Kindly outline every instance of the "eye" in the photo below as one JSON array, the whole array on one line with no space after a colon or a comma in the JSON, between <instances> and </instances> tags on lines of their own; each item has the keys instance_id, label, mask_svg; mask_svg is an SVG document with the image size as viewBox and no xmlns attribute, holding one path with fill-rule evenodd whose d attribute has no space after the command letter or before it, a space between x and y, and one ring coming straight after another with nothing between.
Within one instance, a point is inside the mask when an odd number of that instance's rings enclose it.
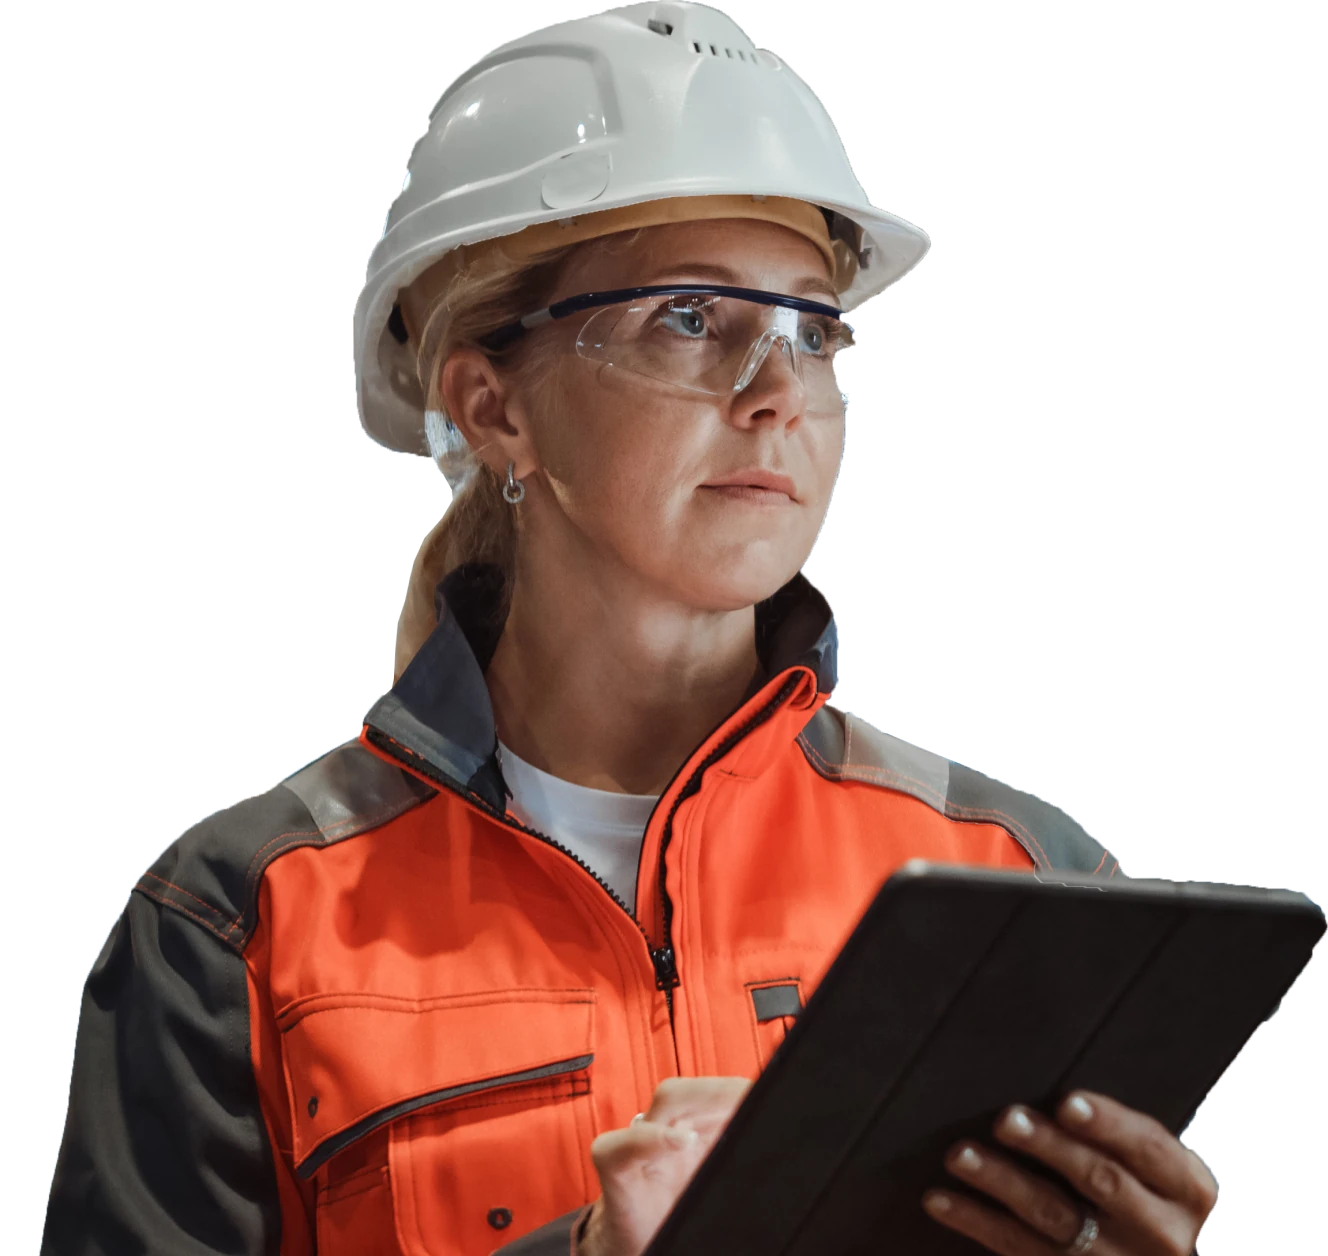
<instances>
[{"instance_id":1,"label":"eye","mask_svg":"<svg viewBox=\"0 0 1328 1256\"><path fill-rule=\"evenodd\" d=\"M802 324L803 351L825 357L838 352L842 347L839 334L839 328L828 319L821 317L814 317Z\"/></svg>"},{"instance_id":2,"label":"eye","mask_svg":"<svg viewBox=\"0 0 1328 1256\"><path fill-rule=\"evenodd\" d=\"M668 306L660 313L660 322L666 328L686 338L700 339L705 337L707 330L705 311L689 306Z\"/></svg>"}]
</instances>

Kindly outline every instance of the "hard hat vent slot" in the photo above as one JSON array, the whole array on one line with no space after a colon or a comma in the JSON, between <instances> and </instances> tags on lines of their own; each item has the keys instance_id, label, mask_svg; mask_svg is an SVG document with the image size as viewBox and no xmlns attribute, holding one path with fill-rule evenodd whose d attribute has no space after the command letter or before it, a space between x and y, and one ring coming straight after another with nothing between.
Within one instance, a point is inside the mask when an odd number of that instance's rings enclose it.
<instances>
[{"instance_id":1,"label":"hard hat vent slot","mask_svg":"<svg viewBox=\"0 0 1328 1256\"><path fill-rule=\"evenodd\" d=\"M647 25L652 32L666 36L671 36L673 29L672 24L655 19L649 19Z\"/></svg>"},{"instance_id":2,"label":"hard hat vent slot","mask_svg":"<svg viewBox=\"0 0 1328 1256\"><path fill-rule=\"evenodd\" d=\"M722 52L727 59L735 59L754 65L761 65L758 55L754 50L750 55L740 48L723 47ZM721 54L720 46L713 44L705 45L699 41L692 41L693 51L698 54L705 55L707 47L710 55L718 58Z\"/></svg>"}]
</instances>

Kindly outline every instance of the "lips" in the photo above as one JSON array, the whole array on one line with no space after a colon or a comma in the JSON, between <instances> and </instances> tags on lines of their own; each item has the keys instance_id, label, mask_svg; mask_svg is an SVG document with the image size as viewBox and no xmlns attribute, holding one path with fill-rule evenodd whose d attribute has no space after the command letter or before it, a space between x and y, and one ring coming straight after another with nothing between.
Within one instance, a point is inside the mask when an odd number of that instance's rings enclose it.
<instances>
[{"instance_id":1,"label":"lips","mask_svg":"<svg viewBox=\"0 0 1328 1256\"><path fill-rule=\"evenodd\" d=\"M710 480L700 487L708 489L725 491L731 495L748 496L754 498L765 496L771 499L781 496L791 501L797 501L795 484L790 477L760 468L747 468Z\"/></svg>"}]
</instances>

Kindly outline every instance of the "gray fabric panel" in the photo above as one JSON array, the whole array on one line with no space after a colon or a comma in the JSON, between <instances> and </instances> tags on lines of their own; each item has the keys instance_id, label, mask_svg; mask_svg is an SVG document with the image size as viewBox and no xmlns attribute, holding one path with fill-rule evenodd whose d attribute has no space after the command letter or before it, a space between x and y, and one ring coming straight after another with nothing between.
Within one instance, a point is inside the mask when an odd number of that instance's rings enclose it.
<instances>
[{"instance_id":1,"label":"gray fabric panel","mask_svg":"<svg viewBox=\"0 0 1328 1256\"><path fill-rule=\"evenodd\" d=\"M585 1211L583 1207L562 1216L508 1244L496 1249L496 1253L502 1253L506 1256L569 1256L572 1250L572 1237L573 1229Z\"/></svg>"},{"instance_id":2,"label":"gray fabric panel","mask_svg":"<svg viewBox=\"0 0 1328 1256\"><path fill-rule=\"evenodd\" d=\"M414 753L463 789L495 753L496 737L492 708L483 672L462 625L450 607L442 605L442 618L390 691L375 703L363 721Z\"/></svg>"},{"instance_id":3,"label":"gray fabric panel","mask_svg":"<svg viewBox=\"0 0 1328 1256\"><path fill-rule=\"evenodd\" d=\"M303 768L274 789L219 812L197 824L172 844L136 884L136 891L194 920L232 949L242 950L255 926L257 894L266 867L281 854L298 846L327 844L384 824L436 792L398 768L383 762L357 743L348 743Z\"/></svg>"},{"instance_id":4,"label":"gray fabric panel","mask_svg":"<svg viewBox=\"0 0 1328 1256\"><path fill-rule=\"evenodd\" d=\"M822 706L804 727L798 738L799 744L812 766L824 776L834 779L839 779L844 757L845 731L845 718L843 712L827 704Z\"/></svg>"},{"instance_id":5,"label":"gray fabric panel","mask_svg":"<svg viewBox=\"0 0 1328 1256\"><path fill-rule=\"evenodd\" d=\"M260 1108L251 1055L248 989L244 960L184 914L134 893L87 979L80 1015L67 1118L48 1204L41 1256L104 1256L108 1253L171 1253L175 1256L262 1256L281 1248L281 1218L274 1162Z\"/></svg>"},{"instance_id":6,"label":"gray fabric panel","mask_svg":"<svg viewBox=\"0 0 1328 1256\"><path fill-rule=\"evenodd\" d=\"M435 791L412 775L384 761L356 741L351 741L301 769L281 783L304 803L322 836L330 841L343 839L363 830L367 822L383 823L433 795Z\"/></svg>"},{"instance_id":7,"label":"gray fabric panel","mask_svg":"<svg viewBox=\"0 0 1328 1256\"><path fill-rule=\"evenodd\" d=\"M758 1024L786 1016L797 1016L803 1008L797 984L784 984L754 988L750 991Z\"/></svg>"},{"instance_id":8,"label":"gray fabric panel","mask_svg":"<svg viewBox=\"0 0 1328 1256\"><path fill-rule=\"evenodd\" d=\"M1108 877L1119 874L1119 866L1112 856L1065 813L1037 798L880 731L864 721L826 705L816 714L799 736L799 743L810 764L822 775L832 780L851 780L878 785L918 799L952 820L998 824L1025 849L1038 871L1075 871Z\"/></svg>"},{"instance_id":9,"label":"gray fabric panel","mask_svg":"<svg viewBox=\"0 0 1328 1256\"><path fill-rule=\"evenodd\" d=\"M756 646L762 671L769 677L797 665L807 666L816 674L818 692L830 693L837 680L837 631L828 603L800 572L769 599L756 605Z\"/></svg>"},{"instance_id":10,"label":"gray fabric panel","mask_svg":"<svg viewBox=\"0 0 1328 1256\"><path fill-rule=\"evenodd\" d=\"M1065 813L1033 795L1021 792L961 765L954 764L945 813L959 819L995 823L1006 829L1026 850L1039 870L1076 871L1108 877L1118 874L1118 865L1109 853Z\"/></svg>"},{"instance_id":11,"label":"gray fabric panel","mask_svg":"<svg viewBox=\"0 0 1328 1256\"><path fill-rule=\"evenodd\" d=\"M377 701L365 717L364 722L423 759L431 766L463 789L492 756L492 745L483 755L437 732L411 711L392 691Z\"/></svg>"},{"instance_id":12,"label":"gray fabric panel","mask_svg":"<svg viewBox=\"0 0 1328 1256\"><path fill-rule=\"evenodd\" d=\"M951 766L948 760L878 730L849 713L846 715L844 764L843 773L846 778L880 784L915 797L940 810L948 794Z\"/></svg>"},{"instance_id":13,"label":"gray fabric panel","mask_svg":"<svg viewBox=\"0 0 1328 1256\"><path fill-rule=\"evenodd\" d=\"M947 760L880 731L858 718L826 705L817 713L800 734L799 743L812 766L829 779L857 781L877 785L915 797L939 811L943 809L948 787L950 765Z\"/></svg>"}]
</instances>

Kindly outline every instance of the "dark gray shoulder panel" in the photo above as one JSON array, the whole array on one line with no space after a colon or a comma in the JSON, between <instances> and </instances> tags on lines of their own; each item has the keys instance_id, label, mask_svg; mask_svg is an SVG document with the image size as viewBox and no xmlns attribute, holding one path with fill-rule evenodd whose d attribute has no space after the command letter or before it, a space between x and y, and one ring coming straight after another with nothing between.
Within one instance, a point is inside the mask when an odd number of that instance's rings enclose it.
<instances>
[{"instance_id":1,"label":"dark gray shoulder panel","mask_svg":"<svg viewBox=\"0 0 1328 1256\"><path fill-rule=\"evenodd\" d=\"M377 827L434 795L435 791L404 770L383 761L354 740L322 756L264 794L243 801L201 821L177 840L139 881L135 890L193 919L236 950L242 950L256 923L257 892L264 870L279 855L298 846L330 844Z\"/></svg>"},{"instance_id":2,"label":"dark gray shoulder panel","mask_svg":"<svg viewBox=\"0 0 1328 1256\"><path fill-rule=\"evenodd\" d=\"M86 983L81 1007L66 1123L48 1204L41 1256L90 1256L109 1253L168 1253L179 1256L277 1252L282 1247L282 1220L273 1151L265 1129L251 1054L250 1013L245 960L175 910L133 893Z\"/></svg>"},{"instance_id":3,"label":"dark gray shoulder panel","mask_svg":"<svg viewBox=\"0 0 1328 1256\"><path fill-rule=\"evenodd\" d=\"M1119 870L1116 861L1069 816L1041 800L877 730L864 721L826 705L815 715L799 737L799 744L812 766L827 779L859 781L894 790L920 800L952 820L1000 824L1025 849L1039 871L1064 870L1111 876Z\"/></svg>"}]
</instances>

